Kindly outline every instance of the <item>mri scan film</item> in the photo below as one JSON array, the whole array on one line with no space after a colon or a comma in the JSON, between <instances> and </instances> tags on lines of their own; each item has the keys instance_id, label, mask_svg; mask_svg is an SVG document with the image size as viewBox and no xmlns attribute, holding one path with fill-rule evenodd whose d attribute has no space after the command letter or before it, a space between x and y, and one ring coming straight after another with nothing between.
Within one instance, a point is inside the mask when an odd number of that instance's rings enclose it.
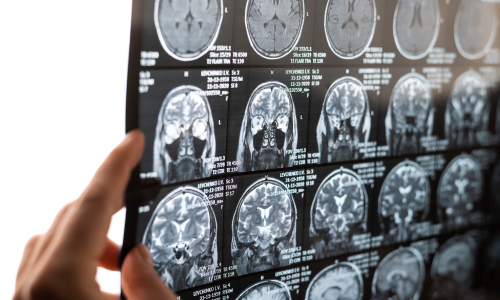
<instances>
[{"instance_id":1,"label":"mri scan film","mask_svg":"<svg viewBox=\"0 0 500 300\"><path fill-rule=\"evenodd\" d=\"M235 300L291 300L292 298L288 289L287 285L280 281L276 280L266 280L255 284L251 286L241 293Z\"/></svg>"},{"instance_id":2,"label":"mri scan film","mask_svg":"<svg viewBox=\"0 0 500 300\"><path fill-rule=\"evenodd\" d=\"M364 285L360 269L354 264L345 262L341 262L328 267L324 269L317 275L313 278L307 290L305 300L331 300L335 299L352 300L359 300L363 299Z\"/></svg>"}]
</instances>

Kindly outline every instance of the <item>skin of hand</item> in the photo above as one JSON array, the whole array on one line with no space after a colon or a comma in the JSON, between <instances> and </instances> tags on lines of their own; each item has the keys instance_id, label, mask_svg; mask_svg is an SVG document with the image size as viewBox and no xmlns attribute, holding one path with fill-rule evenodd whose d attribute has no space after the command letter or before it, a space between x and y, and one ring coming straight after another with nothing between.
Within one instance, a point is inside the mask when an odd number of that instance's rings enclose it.
<instances>
[{"instance_id":1,"label":"skin of hand","mask_svg":"<svg viewBox=\"0 0 500 300\"><path fill-rule=\"evenodd\" d=\"M14 300L30 300L49 299L54 300L77 299L116 299L117 296L101 292L95 278L98 266L114 271L118 270L119 247L106 237L113 214L119 211L122 206L125 191L131 172L141 159L144 146L144 136L139 130L130 132L121 143L112 151L96 173L88 187L78 199L68 204L60 211L46 234L33 237L26 245L17 276ZM122 288L128 300L152 299L177 300L176 296L164 283L154 270L152 258L146 246L141 243L129 252L122 266Z\"/></svg>"}]
</instances>

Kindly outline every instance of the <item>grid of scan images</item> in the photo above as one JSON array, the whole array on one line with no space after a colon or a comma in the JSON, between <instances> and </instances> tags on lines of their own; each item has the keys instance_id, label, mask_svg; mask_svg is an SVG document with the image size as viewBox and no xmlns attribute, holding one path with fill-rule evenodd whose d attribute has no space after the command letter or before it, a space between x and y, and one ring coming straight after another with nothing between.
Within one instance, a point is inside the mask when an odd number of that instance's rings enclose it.
<instances>
[{"instance_id":1,"label":"grid of scan images","mask_svg":"<svg viewBox=\"0 0 500 300\"><path fill-rule=\"evenodd\" d=\"M148 245L158 274L183 300L342 300L495 299L500 296L500 45L500 2L481 0L144 0L139 82L139 128L146 134L146 147L139 173L144 190L159 185L158 192L141 199L138 215L136 242Z\"/></svg>"}]
</instances>

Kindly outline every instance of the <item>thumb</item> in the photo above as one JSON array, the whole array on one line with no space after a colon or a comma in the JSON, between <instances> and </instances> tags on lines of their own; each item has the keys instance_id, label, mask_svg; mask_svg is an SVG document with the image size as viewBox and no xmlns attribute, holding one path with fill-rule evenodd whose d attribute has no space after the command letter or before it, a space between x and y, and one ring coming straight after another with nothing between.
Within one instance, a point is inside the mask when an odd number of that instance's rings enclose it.
<instances>
[{"instance_id":1,"label":"thumb","mask_svg":"<svg viewBox=\"0 0 500 300\"><path fill-rule=\"evenodd\" d=\"M158 299L167 300L177 300L177 296L169 289L155 271L153 265L153 261L148 249L144 244L140 244L131 250L125 258L122 268L122 288L124 293L128 300Z\"/></svg>"}]
</instances>

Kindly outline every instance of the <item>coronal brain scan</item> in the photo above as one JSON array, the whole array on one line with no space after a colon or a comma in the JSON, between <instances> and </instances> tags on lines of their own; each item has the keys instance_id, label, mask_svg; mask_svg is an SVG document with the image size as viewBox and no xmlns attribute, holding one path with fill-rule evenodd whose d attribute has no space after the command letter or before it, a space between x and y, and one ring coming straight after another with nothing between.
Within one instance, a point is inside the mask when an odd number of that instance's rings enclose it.
<instances>
[{"instance_id":1,"label":"coronal brain scan","mask_svg":"<svg viewBox=\"0 0 500 300\"><path fill-rule=\"evenodd\" d=\"M495 39L497 28L497 19L495 7L492 1L474 0L461 0L459 6L457 14L455 18L454 30L454 34L456 45L461 55L467 59L478 59L484 56L490 49Z\"/></svg>"},{"instance_id":2,"label":"coronal brain scan","mask_svg":"<svg viewBox=\"0 0 500 300\"><path fill-rule=\"evenodd\" d=\"M313 279L309 285L306 294L306 300L333 300L337 299L348 300L361 300L363 297L364 285L360 269L355 265L351 263L341 262L328 267L324 269L317 275Z\"/></svg>"},{"instance_id":3,"label":"coronal brain scan","mask_svg":"<svg viewBox=\"0 0 500 300\"><path fill-rule=\"evenodd\" d=\"M459 228L468 225L468 215L475 210L477 203L481 199L483 186L483 178L480 163L477 159L470 155L466 154L462 154L454 158L445 169L439 182L437 195L439 210L441 221L451 228Z\"/></svg>"},{"instance_id":4,"label":"coronal brain scan","mask_svg":"<svg viewBox=\"0 0 500 300\"><path fill-rule=\"evenodd\" d=\"M285 185L281 181L271 178L254 182L246 191L239 202L232 221L232 233L231 254L233 261L233 265L237 265L238 276L288 265L288 260L280 260L280 250L296 246L296 210L295 202Z\"/></svg>"},{"instance_id":5,"label":"coronal brain scan","mask_svg":"<svg viewBox=\"0 0 500 300\"><path fill-rule=\"evenodd\" d=\"M292 300L289 290L287 285L280 281L274 280L265 280L251 286L242 292L235 300Z\"/></svg>"},{"instance_id":6,"label":"coronal brain scan","mask_svg":"<svg viewBox=\"0 0 500 300\"><path fill-rule=\"evenodd\" d=\"M154 143L153 168L161 182L165 184L203 178L211 175L211 163L215 155L215 140L213 118L208 100L201 89L193 86L181 86L168 93L161 107L156 128L156 134Z\"/></svg>"},{"instance_id":7,"label":"coronal brain scan","mask_svg":"<svg viewBox=\"0 0 500 300\"><path fill-rule=\"evenodd\" d=\"M389 155L401 155L416 154L423 151L421 140L422 137L430 136L432 132L434 124L434 112L433 101L429 83L422 75L415 73L409 73L398 80L394 88L390 99L388 111L385 121L386 131L386 139L389 146Z\"/></svg>"},{"instance_id":8,"label":"coronal brain scan","mask_svg":"<svg viewBox=\"0 0 500 300\"><path fill-rule=\"evenodd\" d=\"M301 36L304 20L304 0L247 0L246 14L245 18L248 37L254 50L261 56L267 59L277 59L282 58L291 52L296 45Z\"/></svg>"},{"instance_id":9,"label":"coronal brain scan","mask_svg":"<svg viewBox=\"0 0 500 300\"><path fill-rule=\"evenodd\" d=\"M388 242L403 242L413 238L418 238L416 231L413 227L415 223L423 221L426 219L430 206L430 183L423 168L417 163L410 161L405 161L393 168L384 181L379 196L379 216L380 222L383 232L386 236Z\"/></svg>"},{"instance_id":10,"label":"coronal brain scan","mask_svg":"<svg viewBox=\"0 0 500 300\"><path fill-rule=\"evenodd\" d=\"M149 223L143 238L143 242L150 250L154 263L155 269L165 283L175 291L211 282L213 277L201 275L200 268L218 263L217 244L217 224L214 212L207 198L203 192L195 188L189 187L183 187L175 190L166 196L158 205Z\"/></svg>"},{"instance_id":11,"label":"coronal brain scan","mask_svg":"<svg viewBox=\"0 0 500 300\"><path fill-rule=\"evenodd\" d=\"M294 103L292 96L287 86L279 82L271 81L259 85L253 92L249 100L243 120L241 128L237 153L237 159L240 163L239 168L239 172L255 171L288 167L293 166L293 156L286 155L286 152L294 153L297 145L297 121Z\"/></svg>"},{"instance_id":12,"label":"coronal brain scan","mask_svg":"<svg viewBox=\"0 0 500 300\"><path fill-rule=\"evenodd\" d=\"M479 132L487 129L489 122L490 105L486 81L479 73L469 70L458 77L453 85L447 105L445 119L445 135L449 142L449 148L476 146L479 142L477 136Z\"/></svg>"},{"instance_id":13,"label":"coronal brain scan","mask_svg":"<svg viewBox=\"0 0 500 300\"><path fill-rule=\"evenodd\" d=\"M328 43L332 51L341 58L346 59L353 59L358 57L364 53L371 43L375 31L376 23L376 6L374 0L329 0L326 8L324 26Z\"/></svg>"},{"instance_id":14,"label":"coronal brain scan","mask_svg":"<svg viewBox=\"0 0 500 300\"><path fill-rule=\"evenodd\" d=\"M427 55L432 49L438 37L440 25L440 12L437 0L399 0L395 11L393 26L394 37L398 49L403 56L409 59L420 59Z\"/></svg>"},{"instance_id":15,"label":"coronal brain scan","mask_svg":"<svg viewBox=\"0 0 500 300\"><path fill-rule=\"evenodd\" d=\"M167 53L174 58L181 61L191 61L199 58L208 52L215 42L219 33L223 16L223 0L156 0L155 7L155 22L158 35L160 42Z\"/></svg>"},{"instance_id":16,"label":"coronal brain scan","mask_svg":"<svg viewBox=\"0 0 500 300\"><path fill-rule=\"evenodd\" d=\"M325 97L321 114L317 127L317 139L320 156L319 163L325 163L358 159L360 158L359 148L361 143L366 144L370 135L371 123L370 109L367 94L363 87L363 85L358 79L351 77L344 77L334 82L330 87Z\"/></svg>"},{"instance_id":17,"label":"coronal brain scan","mask_svg":"<svg viewBox=\"0 0 500 300\"><path fill-rule=\"evenodd\" d=\"M351 240L353 234L366 232L367 226L368 205L369 201L367 192L361 179L357 174L350 170L342 168L331 173L321 184L315 196L311 209L311 217L310 234L311 238L315 240L313 247L316 251L316 258L322 258L329 257L339 254L353 246Z\"/></svg>"},{"instance_id":18,"label":"coronal brain scan","mask_svg":"<svg viewBox=\"0 0 500 300\"><path fill-rule=\"evenodd\" d=\"M386 256L380 263L376 270L372 285L372 299L414 300L418 300L422 291L425 278L425 267L423 257L419 251L411 247L407 247L395 251Z\"/></svg>"}]
</instances>

